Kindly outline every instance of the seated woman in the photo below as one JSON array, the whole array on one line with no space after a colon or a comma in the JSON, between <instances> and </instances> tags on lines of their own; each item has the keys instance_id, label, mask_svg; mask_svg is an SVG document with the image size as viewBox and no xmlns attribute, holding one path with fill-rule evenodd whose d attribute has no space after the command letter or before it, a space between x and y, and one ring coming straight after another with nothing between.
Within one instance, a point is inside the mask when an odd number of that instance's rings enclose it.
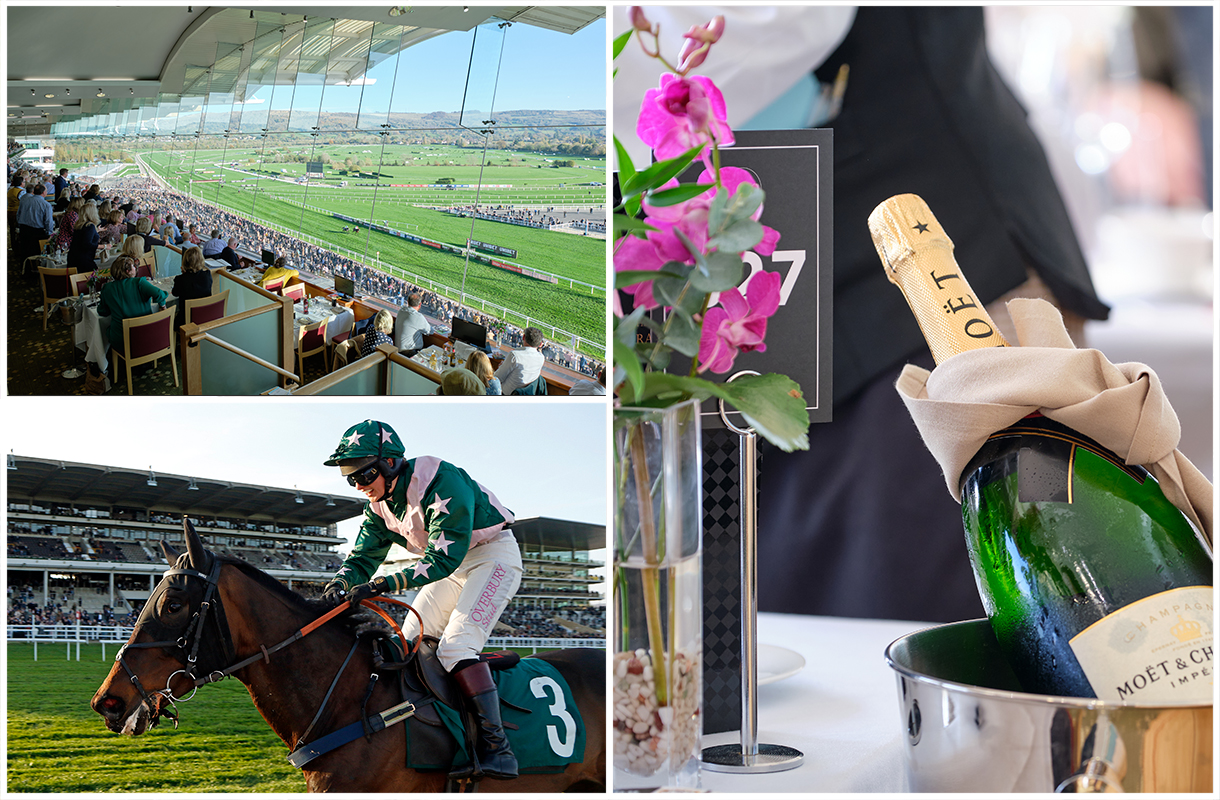
<instances>
[{"instance_id":1,"label":"seated woman","mask_svg":"<svg viewBox=\"0 0 1220 800\"><path fill-rule=\"evenodd\" d=\"M486 354L480 351L473 351L468 358L464 368L477 376L484 386L486 395L493 396L501 396L501 382L495 375L490 360Z\"/></svg>"},{"instance_id":2,"label":"seated woman","mask_svg":"<svg viewBox=\"0 0 1220 800\"><path fill-rule=\"evenodd\" d=\"M180 244L176 235L174 225L171 223L164 223L160 231L160 237L168 244Z\"/></svg>"},{"instance_id":3,"label":"seated woman","mask_svg":"<svg viewBox=\"0 0 1220 800\"><path fill-rule=\"evenodd\" d=\"M153 313L152 302L163 304L168 295L143 277L134 277L138 260L130 256L119 256L111 267L111 280L102 287L98 315L110 317L109 334L111 348L123 353L123 320Z\"/></svg>"},{"instance_id":4,"label":"seated woman","mask_svg":"<svg viewBox=\"0 0 1220 800\"><path fill-rule=\"evenodd\" d=\"M197 299L212 295L212 274L206 266L201 249L197 247L189 247L182 252L181 274L175 277L172 292L179 299L175 319L175 330L186 324L186 300Z\"/></svg>"},{"instance_id":5,"label":"seated woman","mask_svg":"<svg viewBox=\"0 0 1220 800\"><path fill-rule=\"evenodd\" d=\"M78 215L67 257L67 266L74 269L79 273L91 272L97 269L96 252L100 242L98 227L97 206L85 204Z\"/></svg>"},{"instance_id":6,"label":"seated woman","mask_svg":"<svg viewBox=\"0 0 1220 800\"><path fill-rule=\"evenodd\" d=\"M143 237L143 242L144 252L150 252L153 246L159 245L163 246L167 243L162 239L152 234L153 227L152 222L148 217L141 217L137 224L136 229L138 234Z\"/></svg>"},{"instance_id":7,"label":"seated woman","mask_svg":"<svg viewBox=\"0 0 1220 800\"><path fill-rule=\"evenodd\" d=\"M391 335L393 328L393 318L388 311L381 309L374 318L372 329L363 334L360 345L360 353L361 359L375 352L378 346L382 344L388 344L393 345L393 339Z\"/></svg>"},{"instance_id":8,"label":"seated woman","mask_svg":"<svg viewBox=\"0 0 1220 800\"><path fill-rule=\"evenodd\" d=\"M276 258L274 264L265 271L262 279L259 285L265 287L268 283L277 280L282 280L286 285L290 279L298 277L299 271L287 267L286 257L281 256Z\"/></svg>"},{"instance_id":9,"label":"seated woman","mask_svg":"<svg viewBox=\"0 0 1220 800\"><path fill-rule=\"evenodd\" d=\"M79 197L70 201L59 220L59 225L53 241L53 247L58 250L67 250L71 245L75 231L77 221L81 210L86 203Z\"/></svg>"},{"instance_id":10,"label":"seated woman","mask_svg":"<svg viewBox=\"0 0 1220 800\"><path fill-rule=\"evenodd\" d=\"M112 209L106 217L102 217L99 211L99 218L105 223L100 231L102 244L121 242L126 232L126 227L123 221L123 214L121 210Z\"/></svg>"}]
</instances>

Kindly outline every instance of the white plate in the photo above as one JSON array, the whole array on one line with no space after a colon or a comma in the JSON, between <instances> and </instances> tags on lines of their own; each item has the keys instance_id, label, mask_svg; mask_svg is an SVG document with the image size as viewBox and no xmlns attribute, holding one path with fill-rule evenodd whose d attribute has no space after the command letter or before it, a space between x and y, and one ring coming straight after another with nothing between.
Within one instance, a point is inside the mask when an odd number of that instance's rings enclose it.
<instances>
[{"instance_id":1,"label":"white plate","mask_svg":"<svg viewBox=\"0 0 1220 800\"><path fill-rule=\"evenodd\" d=\"M806 664L804 657L798 653L789 649L773 645L758 644L758 685L763 685L779 681L792 676L801 670Z\"/></svg>"}]
</instances>

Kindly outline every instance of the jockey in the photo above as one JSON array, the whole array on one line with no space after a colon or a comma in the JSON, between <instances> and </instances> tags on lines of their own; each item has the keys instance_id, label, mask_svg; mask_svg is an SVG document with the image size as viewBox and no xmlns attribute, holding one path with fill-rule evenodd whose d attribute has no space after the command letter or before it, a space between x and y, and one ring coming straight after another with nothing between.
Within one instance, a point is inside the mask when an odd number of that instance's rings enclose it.
<instances>
[{"instance_id":1,"label":"jockey","mask_svg":"<svg viewBox=\"0 0 1220 800\"><path fill-rule=\"evenodd\" d=\"M325 466L338 466L348 482L369 497L364 520L351 553L323 592L324 599L345 599L352 605L380 593L419 589L414 605L423 620L423 633L439 637L438 658L452 675L476 717L479 734L476 756L485 776L505 779L518 777L517 763L502 726L497 689L487 664L478 658L495 624L519 586L523 569L518 545L509 527L515 517L494 495L453 464L426 455L406 460L404 446L395 431L384 423L368 420L349 427ZM404 571L371 578L394 543L421 557ZM401 627L409 640L419 633L417 621L409 614ZM453 776L466 778L475 771L474 763Z\"/></svg>"}]
</instances>

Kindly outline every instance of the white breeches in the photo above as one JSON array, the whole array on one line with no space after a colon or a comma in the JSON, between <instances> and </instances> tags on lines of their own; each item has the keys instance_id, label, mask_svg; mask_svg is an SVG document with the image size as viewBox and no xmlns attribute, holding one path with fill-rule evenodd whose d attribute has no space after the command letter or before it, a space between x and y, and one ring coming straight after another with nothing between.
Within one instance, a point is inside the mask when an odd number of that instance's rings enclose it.
<instances>
[{"instance_id":1,"label":"white breeches","mask_svg":"<svg viewBox=\"0 0 1220 800\"><path fill-rule=\"evenodd\" d=\"M423 634L439 637L438 656L446 671L462 660L474 658L482 651L497 621L520 585L523 569L517 542L511 540L484 544L470 549L462 563L451 575L421 588L413 604L423 621ZM419 633L419 623L415 616L408 612L402 626L403 635L410 641Z\"/></svg>"}]
</instances>

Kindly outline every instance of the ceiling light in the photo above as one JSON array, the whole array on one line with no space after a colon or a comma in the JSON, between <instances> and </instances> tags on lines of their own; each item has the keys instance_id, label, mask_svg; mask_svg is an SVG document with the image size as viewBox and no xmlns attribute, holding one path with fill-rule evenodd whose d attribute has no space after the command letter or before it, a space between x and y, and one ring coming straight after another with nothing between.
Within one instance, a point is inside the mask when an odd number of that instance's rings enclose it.
<instances>
[{"instance_id":1,"label":"ceiling light","mask_svg":"<svg viewBox=\"0 0 1220 800\"><path fill-rule=\"evenodd\" d=\"M150 465L150 470L148 474L147 481L147 485L153 487L158 486L155 474Z\"/></svg>"},{"instance_id":2,"label":"ceiling light","mask_svg":"<svg viewBox=\"0 0 1220 800\"><path fill-rule=\"evenodd\" d=\"M12 470L17 470L18 468L16 464L14 455L11 451L7 456L7 469ZM333 501L329 504L333 505Z\"/></svg>"},{"instance_id":3,"label":"ceiling light","mask_svg":"<svg viewBox=\"0 0 1220 800\"><path fill-rule=\"evenodd\" d=\"M199 491L199 487L196 484L196 480L192 477L187 488L189 490Z\"/></svg>"},{"instance_id":4,"label":"ceiling light","mask_svg":"<svg viewBox=\"0 0 1220 800\"><path fill-rule=\"evenodd\" d=\"M36 93L34 89L30 89L31 93L32 96L36 96Z\"/></svg>"},{"instance_id":5,"label":"ceiling light","mask_svg":"<svg viewBox=\"0 0 1220 800\"><path fill-rule=\"evenodd\" d=\"M464 13L469 11L469 7L467 6L463 6L463 11Z\"/></svg>"},{"instance_id":6,"label":"ceiling light","mask_svg":"<svg viewBox=\"0 0 1220 800\"><path fill-rule=\"evenodd\" d=\"M70 89L65 89L65 94L66 96L70 96Z\"/></svg>"},{"instance_id":7,"label":"ceiling light","mask_svg":"<svg viewBox=\"0 0 1220 800\"><path fill-rule=\"evenodd\" d=\"M330 507L334 507L336 505L332 497L328 495L326 506ZM11 469L17 469L14 465ZM10 455L10 460L12 458Z\"/></svg>"},{"instance_id":8,"label":"ceiling light","mask_svg":"<svg viewBox=\"0 0 1220 800\"><path fill-rule=\"evenodd\" d=\"M43 95L46 98L54 98L56 94L52 93L47 93Z\"/></svg>"},{"instance_id":9,"label":"ceiling light","mask_svg":"<svg viewBox=\"0 0 1220 800\"><path fill-rule=\"evenodd\" d=\"M299 504L303 504L305 502L301 493L298 488L295 498L295 503Z\"/></svg>"},{"instance_id":10,"label":"ceiling light","mask_svg":"<svg viewBox=\"0 0 1220 800\"><path fill-rule=\"evenodd\" d=\"M103 90L99 87L96 97L104 97L106 96Z\"/></svg>"}]
</instances>

